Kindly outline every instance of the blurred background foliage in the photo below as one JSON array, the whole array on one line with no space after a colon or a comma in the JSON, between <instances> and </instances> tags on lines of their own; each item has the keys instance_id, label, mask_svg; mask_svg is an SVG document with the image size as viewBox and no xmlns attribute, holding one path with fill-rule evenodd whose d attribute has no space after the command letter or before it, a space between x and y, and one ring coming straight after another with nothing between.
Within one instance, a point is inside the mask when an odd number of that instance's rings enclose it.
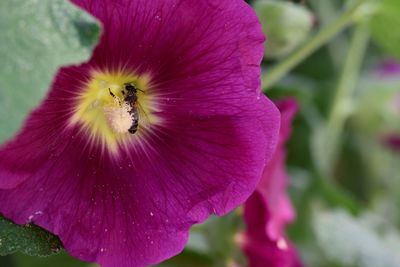
<instances>
[{"instance_id":1,"label":"blurred background foliage","mask_svg":"<svg viewBox=\"0 0 400 267\"><path fill-rule=\"evenodd\" d=\"M390 69L382 70L382 65L400 61L400 1L396 0L253 0L248 2L256 9L268 39L265 50L266 56L263 65L263 87L267 95L274 100L294 95L300 104L300 111L294 123L294 131L288 146L288 167L291 177L290 194L297 211L297 221L288 228L289 236L299 249L305 266L318 267L400 267L400 151L388 146L384 139L389 135L400 135L400 71ZM243 229L241 208L223 218L212 218L205 223L193 228L188 246L183 253L159 266L214 267L246 266L246 260L234 240L236 234ZM11 267L63 267L96 266L77 261L63 252L47 258L33 257L20 253L0 258L0 266ZM91 25L87 34L94 37Z\"/></svg>"}]
</instances>

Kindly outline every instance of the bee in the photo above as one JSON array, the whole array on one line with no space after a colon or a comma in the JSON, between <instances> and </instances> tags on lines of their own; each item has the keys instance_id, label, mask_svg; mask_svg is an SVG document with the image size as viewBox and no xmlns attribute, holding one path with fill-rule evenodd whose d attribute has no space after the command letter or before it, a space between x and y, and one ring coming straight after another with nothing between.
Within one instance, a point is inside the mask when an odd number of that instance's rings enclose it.
<instances>
[{"instance_id":1,"label":"bee","mask_svg":"<svg viewBox=\"0 0 400 267\"><path fill-rule=\"evenodd\" d=\"M131 124L128 130L129 134L134 134L137 132L139 124L139 116L138 103L138 99L137 92L139 91L143 92L143 91L139 89L131 83L128 83L124 84L124 89L121 91L123 96L123 100L125 104L129 107L128 112L131 118L132 123ZM115 99L118 99L121 105L122 104L119 99L111 90L109 87L109 92L111 96Z\"/></svg>"}]
</instances>

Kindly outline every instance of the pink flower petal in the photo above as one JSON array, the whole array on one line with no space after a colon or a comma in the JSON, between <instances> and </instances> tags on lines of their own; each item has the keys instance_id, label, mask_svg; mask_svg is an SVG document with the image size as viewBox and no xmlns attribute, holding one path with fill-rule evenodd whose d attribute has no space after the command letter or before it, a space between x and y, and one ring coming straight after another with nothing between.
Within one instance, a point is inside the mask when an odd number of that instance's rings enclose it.
<instances>
[{"instance_id":1,"label":"pink flower petal","mask_svg":"<svg viewBox=\"0 0 400 267\"><path fill-rule=\"evenodd\" d=\"M274 105L261 94L259 80L264 38L258 21L253 11L241 0L218 1L172 0L77 0L73 2L87 10L101 21L104 27L101 41L89 62L79 66L67 67L60 70L45 101L31 114L20 133L12 140L0 148L0 213L20 224L31 221L58 235L68 252L80 259L99 263L104 267L134 267L155 264L180 252L187 240L187 234L191 225L202 221L212 213L223 215L246 200L256 186L267 158L271 156L275 148L279 123L279 115ZM91 69L112 70L123 67L140 75L151 73L152 88L157 94L158 116L163 119L163 124L154 127L136 143L130 144L113 156L77 125L71 127L69 123L76 104L74 99L82 90L82 85L89 80Z\"/></svg>"}]
</instances>

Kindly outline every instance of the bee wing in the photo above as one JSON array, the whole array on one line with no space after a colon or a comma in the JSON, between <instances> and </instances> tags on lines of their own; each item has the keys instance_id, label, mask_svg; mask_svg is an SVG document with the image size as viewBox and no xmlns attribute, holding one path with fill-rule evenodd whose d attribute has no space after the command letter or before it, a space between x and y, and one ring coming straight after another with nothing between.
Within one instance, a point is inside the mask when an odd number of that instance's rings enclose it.
<instances>
[{"instance_id":1,"label":"bee wing","mask_svg":"<svg viewBox=\"0 0 400 267\"><path fill-rule=\"evenodd\" d=\"M147 120L149 120L148 114L145 112L143 108L139 102L137 102L138 108L139 106L139 111L143 113ZM137 112L138 114L137 115L139 120L139 112Z\"/></svg>"}]
</instances>

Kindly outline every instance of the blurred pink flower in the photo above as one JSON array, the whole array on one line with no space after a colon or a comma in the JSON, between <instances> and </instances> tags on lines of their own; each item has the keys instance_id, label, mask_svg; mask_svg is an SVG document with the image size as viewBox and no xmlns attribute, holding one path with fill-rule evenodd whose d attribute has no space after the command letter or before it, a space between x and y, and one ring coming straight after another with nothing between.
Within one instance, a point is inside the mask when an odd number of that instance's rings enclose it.
<instances>
[{"instance_id":1,"label":"blurred pink flower","mask_svg":"<svg viewBox=\"0 0 400 267\"><path fill-rule=\"evenodd\" d=\"M398 134L386 134L382 139L383 144L387 147L396 152L400 152L400 135Z\"/></svg>"},{"instance_id":2,"label":"blurred pink flower","mask_svg":"<svg viewBox=\"0 0 400 267\"><path fill-rule=\"evenodd\" d=\"M264 170L262 178L256 190L245 204L245 210L244 215L247 228L245 233L241 235L241 244L246 255L249 261L249 267L298 267L302 265L295 248L285 236L284 229L287 224L293 221L295 217L295 213L286 191L289 178L285 168L285 164L286 154L285 145L292 131L291 125L298 108L296 101L293 99L286 99L276 103L281 113L281 126L279 139L277 148L271 161Z\"/></svg>"},{"instance_id":3,"label":"blurred pink flower","mask_svg":"<svg viewBox=\"0 0 400 267\"><path fill-rule=\"evenodd\" d=\"M393 59L387 59L379 66L377 71L379 75L383 78L391 78L395 77L400 78L400 63ZM394 151L400 151L400 134L396 132L391 132L384 134L381 138L382 142L385 146ZM391 100L390 98L390 108L394 113L400 117L400 92L397 92Z\"/></svg>"},{"instance_id":4,"label":"blurred pink flower","mask_svg":"<svg viewBox=\"0 0 400 267\"><path fill-rule=\"evenodd\" d=\"M399 76L400 74L400 65L396 60L392 59L386 59L383 63L378 66L377 72L379 76L386 78L384 77Z\"/></svg>"}]
</instances>

